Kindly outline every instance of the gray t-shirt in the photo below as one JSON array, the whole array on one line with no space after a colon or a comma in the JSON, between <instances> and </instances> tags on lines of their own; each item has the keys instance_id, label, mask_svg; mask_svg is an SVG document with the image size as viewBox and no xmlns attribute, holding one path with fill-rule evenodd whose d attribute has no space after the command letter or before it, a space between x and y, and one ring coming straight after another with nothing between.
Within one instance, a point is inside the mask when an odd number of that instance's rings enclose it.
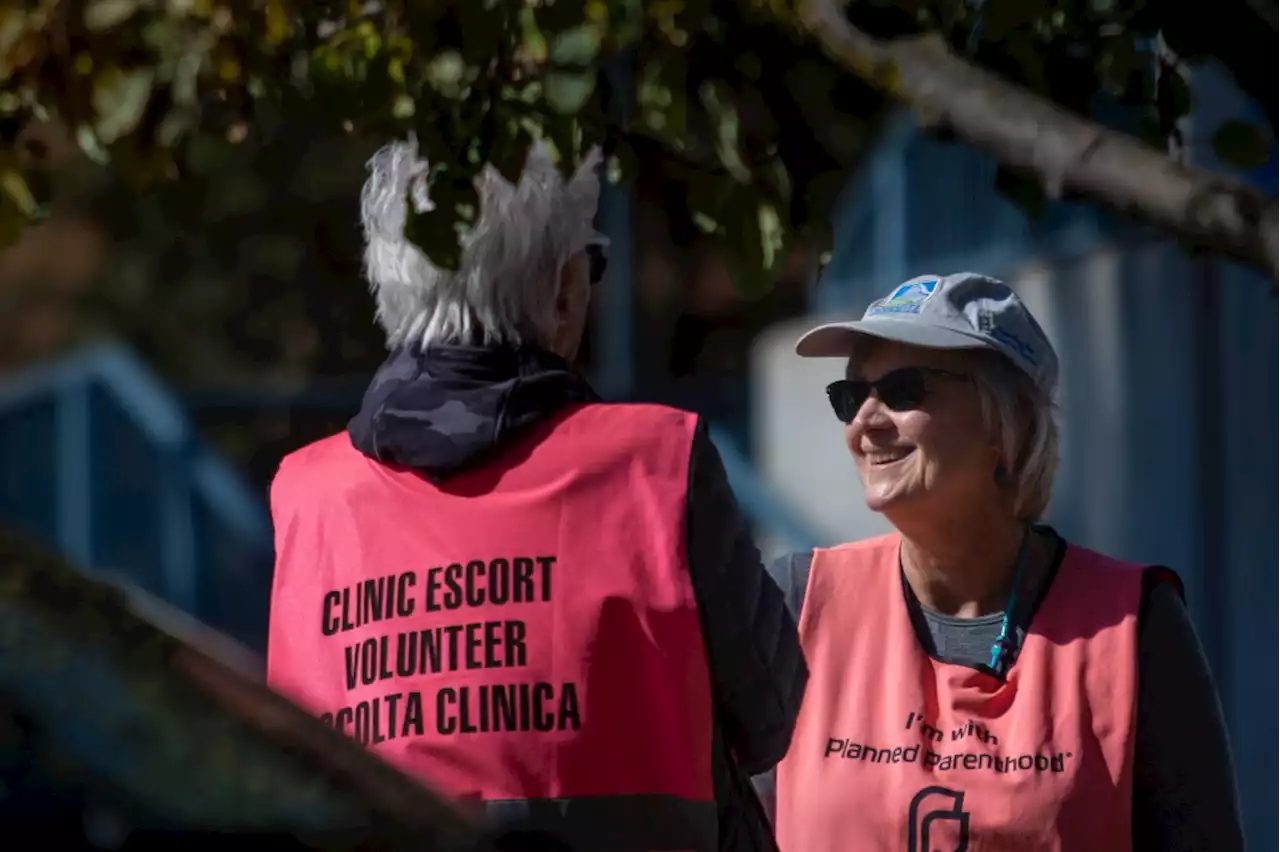
<instances>
[{"instance_id":1,"label":"gray t-shirt","mask_svg":"<svg viewBox=\"0 0 1280 852\"><path fill-rule=\"evenodd\" d=\"M1133 832L1135 852L1236 852L1245 848L1235 776L1221 705L1208 663L1178 589L1148 571L1139 618L1138 701L1134 779ZM930 657L982 669L988 664L1001 627L1002 613L968 619L945 615L923 607L904 583L907 607L920 642ZM798 619L813 554L803 553L780 558L770 571L787 596ZM1059 540L1057 557L1041 588L1024 598L1011 619L1015 640L1010 647L1010 661L1020 648L1027 626L1052 582L1066 549L1065 542L1046 526L1039 529ZM1202 732L1197 737L1186 737L1187 730Z\"/></svg>"}]
</instances>

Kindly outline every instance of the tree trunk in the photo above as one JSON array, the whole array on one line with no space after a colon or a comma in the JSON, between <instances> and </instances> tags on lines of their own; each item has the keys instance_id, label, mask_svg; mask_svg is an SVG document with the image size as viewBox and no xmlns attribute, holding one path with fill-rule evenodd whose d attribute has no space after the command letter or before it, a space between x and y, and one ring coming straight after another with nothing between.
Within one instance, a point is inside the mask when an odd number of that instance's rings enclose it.
<instances>
[{"instance_id":1,"label":"tree trunk","mask_svg":"<svg viewBox=\"0 0 1280 852\"><path fill-rule=\"evenodd\" d=\"M847 69L893 97L914 106L929 119L1008 166L1037 175L1051 197L1079 197L1164 228L1192 245L1220 252L1277 276L1277 232L1280 227L1276 201L1243 182L1208 170L1180 164L1135 139L1079 117L960 58L935 36L880 40L850 24L836 0L806 0L800 4L800 23Z\"/></svg>"}]
</instances>

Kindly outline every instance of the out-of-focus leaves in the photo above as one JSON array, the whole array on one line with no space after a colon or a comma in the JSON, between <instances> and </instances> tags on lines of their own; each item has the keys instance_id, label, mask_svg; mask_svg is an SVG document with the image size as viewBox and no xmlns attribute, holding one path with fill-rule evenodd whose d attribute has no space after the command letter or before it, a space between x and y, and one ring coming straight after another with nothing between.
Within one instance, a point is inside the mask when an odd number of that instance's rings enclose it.
<instances>
[{"instance_id":1,"label":"out-of-focus leaves","mask_svg":"<svg viewBox=\"0 0 1280 852\"><path fill-rule=\"evenodd\" d=\"M509 180L517 177L531 139L548 139L567 174L593 142L606 144L610 179L636 174L639 151L684 185L672 213L687 220L677 228L713 236L749 270L768 268L774 229L783 245L827 234L836 191L858 162L887 101L799 34L796 0L607 2L599 0L339 3L272 0L235 4L198 0L86 0L82 5L48 1L0 9L0 103L56 117L72 130L85 154L121 173L129 185L150 191L175 176L201 172L210 141L250 145L284 121L371 139L416 132L442 199L435 211L411 218L410 233L436 264L453 267L472 207L466 187L487 159ZM929 36L1018 84L1082 113L1107 100L1113 120L1162 149L1179 135L1179 121L1191 108L1188 61L1214 52L1175 4L1149 0L1063 4L1037 0L861 0L846 9L854 24L879 37ZM1237 128L1227 128L1218 146L1232 162L1257 161L1262 143ZM1176 27L1179 61L1155 61L1151 36ZM15 237L23 205L0 198L0 240ZM1005 179L999 187L1025 195L1030 189ZM771 209L777 225L760 226L761 209ZM629 57L630 72L617 75L620 57ZM1018 202L1034 210L1033 193Z\"/></svg>"},{"instance_id":2,"label":"out-of-focus leaves","mask_svg":"<svg viewBox=\"0 0 1280 852\"><path fill-rule=\"evenodd\" d=\"M548 105L557 112L566 115L572 115L582 109L595 88L595 74L583 73L552 71L545 76L545 95Z\"/></svg>"},{"instance_id":3,"label":"out-of-focus leaves","mask_svg":"<svg viewBox=\"0 0 1280 852\"><path fill-rule=\"evenodd\" d=\"M134 15L143 4L138 0L89 0L84 8L83 18L86 28L93 31L105 30L123 23Z\"/></svg>"},{"instance_id":4,"label":"out-of-focus leaves","mask_svg":"<svg viewBox=\"0 0 1280 852\"><path fill-rule=\"evenodd\" d=\"M116 67L108 67L95 76L93 87L93 106L100 118L97 124L97 136L103 142L109 144L134 130L141 119L152 93L154 73L150 68L140 68L126 71Z\"/></svg>"}]
</instances>

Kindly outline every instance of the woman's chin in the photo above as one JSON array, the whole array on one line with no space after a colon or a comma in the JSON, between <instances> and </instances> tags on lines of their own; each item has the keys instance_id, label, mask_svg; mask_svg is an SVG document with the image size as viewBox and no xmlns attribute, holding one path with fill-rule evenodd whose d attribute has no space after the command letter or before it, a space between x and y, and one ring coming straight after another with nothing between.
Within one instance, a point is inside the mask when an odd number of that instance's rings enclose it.
<instances>
[{"instance_id":1,"label":"woman's chin","mask_svg":"<svg viewBox=\"0 0 1280 852\"><path fill-rule=\"evenodd\" d=\"M878 489L866 489L865 494L865 501L868 508L872 511L883 514L887 512L891 512L912 502L917 495L912 489L892 488L880 488Z\"/></svg>"}]
</instances>

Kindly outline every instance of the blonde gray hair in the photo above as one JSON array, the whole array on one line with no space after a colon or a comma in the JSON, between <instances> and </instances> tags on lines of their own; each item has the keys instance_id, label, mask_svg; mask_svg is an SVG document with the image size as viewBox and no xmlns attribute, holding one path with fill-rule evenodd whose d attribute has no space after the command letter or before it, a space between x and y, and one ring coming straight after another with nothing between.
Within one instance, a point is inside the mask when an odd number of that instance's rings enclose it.
<instances>
[{"instance_id":1,"label":"blonde gray hair","mask_svg":"<svg viewBox=\"0 0 1280 852\"><path fill-rule=\"evenodd\" d=\"M416 139L386 145L367 162L369 174L361 195L361 218L365 237L364 270L377 304L377 319L385 333L388 347L460 343L546 344L552 331L559 276L566 261L592 244L607 243L593 226L600 190L597 169L602 157L594 147L568 181L562 177L546 145L538 141L530 149L522 175L515 185L487 164L476 179L480 210L476 224L463 239L461 264L456 272L436 267L418 247L407 240L404 233L409 194L419 212L432 209L427 189L428 162L419 156Z\"/></svg>"},{"instance_id":2,"label":"blonde gray hair","mask_svg":"<svg viewBox=\"0 0 1280 852\"><path fill-rule=\"evenodd\" d=\"M1054 400L1039 389L1029 376L1000 354L986 351L974 351L972 375L977 388L982 416L987 429L999 439L1003 486L1013 495L1015 515L1022 521L1039 522L1048 508L1059 463L1059 431Z\"/></svg>"}]
</instances>

